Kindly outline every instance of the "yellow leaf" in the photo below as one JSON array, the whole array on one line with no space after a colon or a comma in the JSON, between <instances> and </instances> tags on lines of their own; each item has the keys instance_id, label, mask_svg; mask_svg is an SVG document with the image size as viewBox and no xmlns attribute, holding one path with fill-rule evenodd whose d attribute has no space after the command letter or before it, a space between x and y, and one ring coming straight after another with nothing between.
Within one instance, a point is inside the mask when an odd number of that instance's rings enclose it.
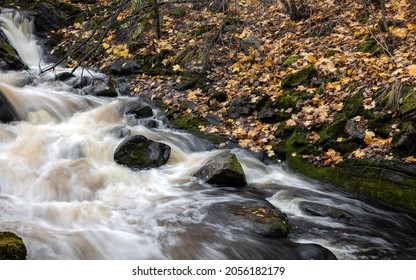
<instances>
[{"instance_id":1,"label":"yellow leaf","mask_svg":"<svg viewBox=\"0 0 416 280\"><path fill-rule=\"evenodd\" d=\"M102 45L105 50L106 48L106 50L110 48L110 45L107 43L103 43Z\"/></svg>"},{"instance_id":2,"label":"yellow leaf","mask_svg":"<svg viewBox=\"0 0 416 280\"><path fill-rule=\"evenodd\" d=\"M239 145L244 148L247 148L249 145L250 144L252 143L252 140L248 139L240 139L239 141Z\"/></svg>"},{"instance_id":3,"label":"yellow leaf","mask_svg":"<svg viewBox=\"0 0 416 280\"><path fill-rule=\"evenodd\" d=\"M331 158L326 160L325 161L323 164L324 167L327 167L333 165L334 162L333 162Z\"/></svg>"},{"instance_id":4,"label":"yellow leaf","mask_svg":"<svg viewBox=\"0 0 416 280\"><path fill-rule=\"evenodd\" d=\"M405 39L406 38L408 33L406 29L404 28L394 27L394 26L389 28L392 33L396 36L402 39Z\"/></svg>"},{"instance_id":5,"label":"yellow leaf","mask_svg":"<svg viewBox=\"0 0 416 280\"><path fill-rule=\"evenodd\" d=\"M126 49L119 52L120 57L121 56L125 58L128 57L129 53L128 49Z\"/></svg>"},{"instance_id":6,"label":"yellow leaf","mask_svg":"<svg viewBox=\"0 0 416 280\"><path fill-rule=\"evenodd\" d=\"M373 141L373 136L371 135L372 134L366 133L364 137L364 140L366 144L371 144Z\"/></svg>"},{"instance_id":7,"label":"yellow leaf","mask_svg":"<svg viewBox=\"0 0 416 280\"><path fill-rule=\"evenodd\" d=\"M317 60L313 55L309 54L306 58L309 63L313 64L317 62Z\"/></svg>"},{"instance_id":8,"label":"yellow leaf","mask_svg":"<svg viewBox=\"0 0 416 280\"><path fill-rule=\"evenodd\" d=\"M411 65L407 67L408 71L411 76L416 76L416 64L412 64L414 65Z\"/></svg>"},{"instance_id":9,"label":"yellow leaf","mask_svg":"<svg viewBox=\"0 0 416 280\"><path fill-rule=\"evenodd\" d=\"M414 156L410 156L403 159L405 160L405 161L409 163L416 163L416 158Z\"/></svg>"},{"instance_id":10,"label":"yellow leaf","mask_svg":"<svg viewBox=\"0 0 416 280\"><path fill-rule=\"evenodd\" d=\"M338 137L336 141L339 142L343 142L344 138L343 140L343 137Z\"/></svg>"},{"instance_id":11,"label":"yellow leaf","mask_svg":"<svg viewBox=\"0 0 416 280\"><path fill-rule=\"evenodd\" d=\"M349 77L345 77L341 79L341 82L344 84L348 83L350 80L350 78Z\"/></svg>"},{"instance_id":12,"label":"yellow leaf","mask_svg":"<svg viewBox=\"0 0 416 280\"><path fill-rule=\"evenodd\" d=\"M409 24L408 23L407 28L412 31L416 31L416 24Z\"/></svg>"},{"instance_id":13,"label":"yellow leaf","mask_svg":"<svg viewBox=\"0 0 416 280\"><path fill-rule=\"evenodd\" d=\"M241 34L235 34L234 36L237 38L242 39L246 37L249 37L247 36L251 34L251 33L250 29L247 27L246 26Z\"/></svg>"},{"instance_id":14,"label":"yellow leaf","mask_svg":"<svg viewBox=\"0 0 416 280\"><path fill-rule=\"evenodd\" d=\"M273 65L273 61L272 60L268 58L268 59L265 60L264 65L266 67L271 67Z\"/></svg>"},{"instance_id":15,"label":"yellow leaf","mask_svg":"<svg viewBox=\"0 0 416 280\"><path fill-rule=\"evenodd\" d=\"M326 89L329 90L335 90L333 89L339 90L341 89L341 85L339 81L332 83L327 83L326 85Z\"/></svg>"}]
</instances>

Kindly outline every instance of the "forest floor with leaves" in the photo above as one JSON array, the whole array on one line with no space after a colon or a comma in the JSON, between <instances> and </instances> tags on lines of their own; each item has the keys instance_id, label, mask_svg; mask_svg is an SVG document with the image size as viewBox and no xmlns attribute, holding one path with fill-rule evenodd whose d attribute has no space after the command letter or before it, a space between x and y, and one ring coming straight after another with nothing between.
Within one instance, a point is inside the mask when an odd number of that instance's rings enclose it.
<instances>
[{"instance_id":1,"label":"forest floor with leaves","mask_svg":"<svg viewBox=\"0 0 416 280\"><path fill-rule=\"evenodd\" d=\"M416 163L416 149L396 151L393 146L401 141L415 141L416 129L414 113L416 88L416 56L414 52L416 41L416 6L414 0L387 1L385 8L388 31L383 30L381 9L377 1L328 0L304 1L308 14L307 18L296 21L291 19L280 1L242 0L228 3L228 8L223 10L218 5L222 1L210 1L211 5L199 5L195 2L160 5L160 15L161 39L157 38L152 16L147 19L140 38L134 42L122 40L116 30L110 30L100 44L104 51L97 59L96 66L104 70L117 60L149 56L159 57L162 65L171 70L168 74L136 74L129 85L138 96L150 93L153 99L161 99L173 119L185 117L197 120L209 118L214 121L205 121L196 126L202 133L219 135L237 142L240 146L273 158L284 153L295 156L298 151L279 147L289 145L284 137L286 131L302 132L304 144L313 148L302 150L302 157L319 166L334 166L346 158L370 158L397 159L410 163ZM58 31L65 37L60 46L66 48L89 35L85 23L76 22L72 26ZM305 81L285 86L282 81L287 77L310 66L317 72ZM175 86L186 80L187 73L206 73L203 84L180 89ZM329 127L341 120L340 116L345 111L351 111L338 135L332 135L332 141L323 139ZM230 117L230 109L237 98L243 98L255 109ZM271 115L279 115L279 118L260 116L259 102L273 103ZM305 97L279 107L280 101L292 94L302 92ZM349 101L359 95L359 108L345 108ZM118 14L117 19L121 21L132 14L127 10ZM351 141L355 142L349 150L339 151L341 145L350 146ZM97 1L104 7L110 5L112 1ZM91 9L91 5L78 4L83 10ZM373 122L374 116L380 117L383 124Z\"/></svg>"}]
</instances>

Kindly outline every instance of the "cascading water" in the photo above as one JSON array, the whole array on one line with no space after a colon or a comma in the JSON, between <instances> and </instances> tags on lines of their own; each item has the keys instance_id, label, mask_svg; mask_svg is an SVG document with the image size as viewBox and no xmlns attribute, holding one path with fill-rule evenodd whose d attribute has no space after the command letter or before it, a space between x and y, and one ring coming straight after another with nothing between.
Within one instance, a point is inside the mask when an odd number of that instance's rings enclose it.
<instances>
[{"instance_id":1,"label":"cascading water","mask_svg":"<svg viewBox=\"0 0 416 280\"><path fill-rule=\"evenodd\" d=\"M41 67L46 66L42 58L42 50L34 37L33 32L33 22L26 17L19 13L12 11L7 11L9 12L2 13L0 22L2 23L0 28L10 43L15 49L23 61L31 68Z\"/></svg>"},{"instance_id":2,"label":"cascading water","mask_svg":"<svg viewBox=\"0 0 416 280\"><path fill-rule=\"evenodd\" d=\"M122 107L132 98L120 97L112 99L78 95L67 85L61 82L52 82L46 77L28 78L28 72L0 73L0 92L16 110L18 121L0 125L0 231L11 231L22 237L28 249L28 259L214 259L315 258L320 251L315 246L304 243L316 243L329 249L340 259L416 258L416 219L409 215L370 204L321 184L288 172L283 165L265 165L240 148L233 150L242 165L252 192L235 191L229 188L218 188L199 182L191 175L218 152L203 141L185 133L161 125L157 128L148 128L140 123L133 122L122 113ZM220 202L251 201L255 192L261 192L278 208L287 213L292 226L288 239L273 239L260 236L247 230L223 223L214 223L209 217L209 207ZM122 140L119 136L123 129L169 145L173 151L167 165L147 170L133 171L114 162L113 153ZM32 35L29 21L15 13L0 16L1 29L26 64L33 69L43 64L40 49ZM348 214L342 219L311 216L302 212L300 206L305 201L336 207ZM163 125L162 120L154 114L155 121Z\"/></svg>"}]
</instances>

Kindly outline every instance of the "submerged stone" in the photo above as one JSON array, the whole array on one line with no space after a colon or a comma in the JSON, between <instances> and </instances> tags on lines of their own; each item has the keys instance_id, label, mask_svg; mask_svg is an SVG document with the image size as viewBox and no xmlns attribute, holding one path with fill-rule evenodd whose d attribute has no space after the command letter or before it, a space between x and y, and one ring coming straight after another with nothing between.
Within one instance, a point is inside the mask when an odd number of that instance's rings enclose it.
<instances>
[{"instance_id":1,"label":"submerged stone","mask_svg":"<svg viewBox=\"0 0 416 280\"><path fill-rule=\"evenodd\" d=\"M349 220L351 217L351 215L340 209L336 207L332 206L325 205L318 203L304 201L299 204L302 211L305 213L313 216L328 217L335 219L342 220Z\"/></svg>"},{"instance_id":2,"label":"submerged stone","mask_svg":"<svg viewBox=\"0 0 416 280\"><path fill-rule=\"evenodd\" d=\"M223 151L212 158L199 170L192 175L210 184L218 185L222 185L234 187L243 187L247 185L245 174L243 169L241 165L237 159L235 155L228 151Z\"/></svg>"},{"instance_id":3,"label":"submerged stone","mask_svg":"<svg viewBox=\"0 0 416 280\"><path fill-rule=\"evenodd\" d=\"M127 166L133 169L146 169L151 168L158 167L165 164L168 160L170 156L171 148L167 145L163 143L152 141L141 135L136 135L126 138L116 149L114 155L114 160L119 164Z\"/></svg>"}]
</instances>

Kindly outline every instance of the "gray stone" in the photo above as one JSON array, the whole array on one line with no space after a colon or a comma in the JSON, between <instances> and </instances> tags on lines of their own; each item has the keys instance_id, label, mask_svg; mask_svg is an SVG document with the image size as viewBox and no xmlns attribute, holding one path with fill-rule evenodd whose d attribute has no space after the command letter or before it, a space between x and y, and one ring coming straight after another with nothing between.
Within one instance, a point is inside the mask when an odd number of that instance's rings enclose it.
<instances>
[{"instance_id":1,"label":"gray stone","mask_svg":"<svg viewBox=\"0 0 416 280\"><path fill-rule=\"evenodd\" d=\"M231 151L226 150L218 154L212 158L202 167L197 172L192 175L210 184L223 186L238 187L243 187L247 185L245 174L240 163L238 161L235 155L230 152Z\"/></svg>"}]
</instances>

